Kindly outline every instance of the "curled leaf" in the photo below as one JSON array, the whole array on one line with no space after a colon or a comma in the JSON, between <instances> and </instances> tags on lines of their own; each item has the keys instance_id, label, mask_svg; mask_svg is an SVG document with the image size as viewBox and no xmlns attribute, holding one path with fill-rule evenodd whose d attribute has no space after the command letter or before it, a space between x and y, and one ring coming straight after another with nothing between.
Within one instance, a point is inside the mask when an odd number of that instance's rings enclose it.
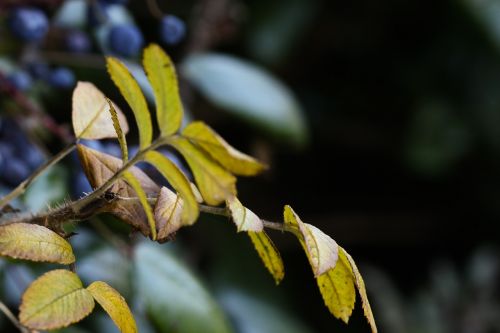
<instances>
[{"instance_id":1,"label":"curled leaf","mask_svg":"<svg viewBox=\"0 0 500 333\"><path fill-rule=\"evenodd\" d=\"M108 98L107 101L109 105L109 110L113 124L120 146L122 154L122 159L124 163L128 161L128 150L126 141L125 134L123 131L119 121L117 112L112 103Z\"/></svg>"},{"instance_id":2,"label":"curled leaf","mask_svg":"<svg viewBox=\"0 0 500 333\"><path fill-rule=\"evenodd\" d=\"M249 231L248 234L254 246L265 266L274 278L276 283L279 284L284 277L284 265L280 255L274 244L269 237L264 231L259 232L255 232Z\"/></svg>"},{"instance_id":3,"label":"curled leaf","mask_svg":"<svg viewBox=\"0 0 500 333\"><path fill-rule=\"evenodd\" d=\"M137 333L137 327L132 314L124 298L113 288L104 282L100 281L96 281L87 287L87 289L95 300L102 306L122 333Z\"/></svg>"},{"instance_id":4,"label":"curled leaf","mask_svg":"<svg viewBox=\"0 0 500 333\"><path fill-rule=\"evenodd\" d=\"M79 81L73 93L72 102L72 120L74 132L76 137L82 139L92 139L113 138L117 137L116 133L113 127L113 123L109 114L109 105L103 93L90 82L83 82ZM116 117L124 133L129 132L128 124L125 117L119 108L115 105L111 103L116 111Z\"/></svg>"},{"instance_id":5,"label":"curled leaf","mask_svg":"<svg viewBox=\"0 0 500 333\"><path fill-rule=\"evenodd\" d=\"M261 232L263 229L263 224L259 217L250 210L242 205L240 201L234 196L226 200L227 207L229 208L233 222L236 224L238 232L242 231L246 231Z\"/></svg>"},{"instance_id":6,"label":"curled leaf","mask_svg":"<svg viewBox=\"0 0 500 333\"><path fill-rule=\"evenodd\" d=\"M301 236L300 240L316 277L328 271L336 265L338 258L338 245L333 239L314 226L303 222L300 219L290 206L286 205L284 209L284 217L285 223L297 228Z\"/></svg>"},{"instance_id":7,"label":"curled leaf","mask_svg":"<svg viewBox=\"0 0 500 333\"><path fill-rule=\"evenodd\" d=\"M66 265L73 263L75 260L71 245L63 238L56 233L49 229L39 225L23 223L12 224L0 226L0 255L18 259L23 259L41 262L45 262L58 263Z\"/></svg>"},{"instance_id":8,"label":"curled leaf","mask_svg":"<svg viewBox=\"0 0 500 333\"><path fill-rule=\"evenodd\" d=\"M165 241L171 235L183 226L183 223L181 217L184 206L183 200L177 195L165 187L162 187L158 196L154 211L155 218L158 235L157 238L159 242Z\"/></svg>"},{"instance_id":9,"label":"curled leaf","mask_svg":"<svg viewBox=\"0 0 500 333\"><path fill-rule=\"evenodd\" d=\"M250 176L257 174L264 170L266 167L254 158L243 153L237 150L230 145L212 129L204 123L200 121L196 121L191 123L183 130L182 135L195 145L202 149L229 171L235 175Z\"/></svg>"},{"instance_id":10,"label":"curled leaf","mask_svg":"<svg viewBox=\"0 0 500 333\"><path fill-rule=\"evenodd\" d=\"M94 307L94 301L90 293L84 289L80 280L76 274L69 271L60 269L61 270L54 270L44 274L32 283L23 294L19 317L22 324L27 327L38 330L50 330L65 327L81 320L91 313Z\"/></svg>"}]
</instances>

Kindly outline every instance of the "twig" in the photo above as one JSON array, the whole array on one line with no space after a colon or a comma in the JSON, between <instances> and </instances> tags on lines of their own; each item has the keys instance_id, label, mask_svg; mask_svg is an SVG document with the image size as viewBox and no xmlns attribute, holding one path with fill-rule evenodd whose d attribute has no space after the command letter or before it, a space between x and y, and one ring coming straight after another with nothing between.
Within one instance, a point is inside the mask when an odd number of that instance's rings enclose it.
<instances>
[{"instance_id":1,"label":"twig","mask_svg":"<svg viewBox=\"0 0 500 333\"><path fill-rule=\"evenodd\" d=\"M30 331L21 324L16 317L4 303L0 301L0 311L4 313L7 318L12 322L12 324L18 328L20 332L25 333L30 333Z\"/></svg>"},{"instance_id":2,"label":"twig","mask_svg":"<svg viewBox=\"0 0 500 333\"><path fill-rule=\"evenodd\" d=\"M146 0L147 5L148 9L152 16L156 18L157 19L161 19L164 15L164 14L160 8L157 1L155 0Z\"/></svg>"},{"instance_id":3,"label":"twig","mask_svg":"<svg viewBox=\"0 0 500 333\"><path fill-rule=\"evenodd\" d=\"M39 52L39 56L43 58L49 62L54 63L70 66L77 67L81 67L97 69L105 69L105 61L103 56L98 54L71 54L66 52L48 51L43 52Z\"/></svg>"}]
</instances>

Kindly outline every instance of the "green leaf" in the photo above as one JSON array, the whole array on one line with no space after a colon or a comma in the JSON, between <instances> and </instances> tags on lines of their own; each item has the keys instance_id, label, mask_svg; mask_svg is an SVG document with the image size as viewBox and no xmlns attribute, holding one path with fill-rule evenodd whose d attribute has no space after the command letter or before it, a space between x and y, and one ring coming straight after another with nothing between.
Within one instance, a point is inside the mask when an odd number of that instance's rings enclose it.
<instances>
[{"instance_id":1,"label":"green leaf","mask_svg":"<svg viewBox=\"0 0 500 333\"><path fill-rule=\"evenodd\" d=\"M322 274L317 277L317 282L322 296L326 305L330 311L335 317L340 319L347 323L354 307L356 294L355 290L353 277L350 265L344 252L339 248L339 258L335 267Z\"/></svg>"},{"instance_id":2,"label":"green leaf","mask_svg":"<svg viewBox=\"0 0 500 333\"><path fill-rule=\"evenodd\" d=\"M177 78L174 65L169 56L156 44L151 44L144 50L143 61L143 65L154 92L157 110L157 120L162 136L168 136L174 134L180 127L183 117L183 108L179 93Z\"/></svg>"},{"instance_id":3,"label":"green leaf","mask_svg":"<svg viewBox=\"0 0 500 333\"><path fill-rule=\"evenodd\" d=\"M206 203L210 205L217 205L229 198L236 195L236 178L221 167L208 156L206 155L187 140L183 138L175 137L170 142L183 156L186 160L192 171L198 187Z\"/></svg>"},{"instance_id":4,"label":"green leaf","mask_svg":"<svg viewBox=\"0 0 500 333\"><path fill-rule=\"evenodd\" d=\"M223 109L231 112L245 120L269 131L285 142L301 146L307 143L308 137L307 127L300 106L290 90L282 83L261 68L251 63L228 55L209 53L190 55L182 65L182 74L193 84L213 103Z\"/></svg>"},{"instance_id":5,"label":"green leaf","mask_svg":"<svg viewBox=\"0 0 500 333\"><path fill-rule=\"evenodd\" d=\"M74 90L72 100L72 121L75 136L80 139L91 139L116 138L117 134L113 127L113 122L109 115L110 106L113 105L116 115L117 120L124 133L129 132L128 124L124 115L113 103L109 103L102 92L90 82L81 82L80 80Z\"/></svg>"},{"instance_id":6,"label":"green leaf","mask_svg":"<svg viewBox=\"0 0 500 333\"><path fill-rule=\"evenodd\" d=\"M240 152L231 146L211 128L204 123L199 121L190 123L183 131L182 135L204 151L218 162L225 168L233 174L245 176L251 176L259 173L265 169L266 167L252 157Z\"/></svg>"},{"instance_id":7,"label":"green leaf","mask_svg":"<svg viewBox=\"0 0 500 333\"><path fill-rule=\"evenodd\" d=\"M226 199L226 204L231 214L234 223L236 224L238 232L242 231L246 231L261 232L263 229L263 224L260 218L250 210L242 205L240 201L234 196Z\"/></svg>"},{"instance_id":8,"label":"green leaf","mask_svg":"<svg viewBox=\"0 0 500 333\"><path fill-rule=\"evenodd\" d=\"M184 207L184 201L177 195L165 187L162 187L156 202L154 212L157 230L158 233L157 240L161 242L168 240L170 236L183 226L184 224L181 217Z\"/></svg>"},{"instance_id":9,"label":"green leaf","mask_svg":"<svg viewBox=\"0 0 500 333\"><path fill-rule=\"evenodd\" d=\"M106 98L107 101L109 105L109 110L113 124L114 129L116 133L120 146L122 154L122 159L125 164L128 160L128 150L125 135L122 129L119 121L118 118L117 112L112 103L109 99Z\"/></svg>"},{"instance_id":10,"label":"green leaf","mask_svg":"<svg viewBox=\"0 0 500 333\"><path fill-rule=\"evenodd\" d=\"M265 266L274 278L276 283L279 284L284 277L284 265L280 255L274 244L269 237L264 231L258 232L253 232L249 231L248 234L251 240L261 259Z\"/></svg>"},{"instance_id":11,"label":"green leaf","mask_svg":"<svg viewBox=\"0 0 500 333\"><path fill-rule=\"evenodd\" d=\"M315 276L317 277L331 269L336 265L338 258L338 245L332 238L325 234L315 226L302 222L290 206L286 205L284 209L284 219L286 224L296 228L299 232L301 245L302 245L314 272Z\"/></svg>"},{"instance_id":12,"label":"green leaf","mask_svg":"<svg viewBox=\"0 0 500 333\"><path fill-rule=\"evenodd\" d=\"M96 281L87 287L87 289L95 300L102 306L122 333L133 333L137 332L137 327L133 316L124 298L113 288L104 282L100 281Z\"/></svg>"},{"instance_id":13,"label":"green leaf","mask_svg":"<svg viewBox=\"0 0 500 333\"><path fill-rule=\"evenodd\" d=\"M378 332L375 321L368 298L364 281L353 259L343 248L339 247L339 252L346 257L350 265L351 272L354 278L354 281L360 295L360 296L365 317L366 317L371 329L372 333L376 333Z\"/></svg>"},{"instance_id":14,"label":"green leaf","mask_svg":"<svg viewBox=\"0 0 500 333\"><path fill-rule=\"evenodd\" d=\"M12 224L0 226L0 255L18 259L25 259L40 262L45 262L58 263L66 265L73 263L75 260L71 245L63 238L51 230L45 227L39 225L23 223Z\"/></svg>"},{"instance_id":15,"label":"green leaf","mask_svg":"<svg viewBox=\"0 0 500 333\"><path fill-rule=\"evenodd\" d=\"M147 218L150 228L151 236L152 240L156 240L157 235L156 232L156 226L152 209L148 201L147 195L141 186L141 184L137 178L131 173L127 171L124 173L123 177L128 184L133 188L136 193L139 200L146 214Z\"/></svg>"},{"instance_id":16,"label":"green leaf","mask_svg":"<svg viewBox=\"0 0 500 333\"><path fill-rule=\"evenodd\" d=\"M142 243L136 248L134 261L136 268L135 280L137 284L137 294L143 301L148 316L157 328L159 333L169 333L174 331L178 333L195 333L199 332L210 333L226 333L231 332L229 325L223 313L211 295L187 268L183 265L173 256L163 251L161 247L153 243Z\"/></svg>"},{"instance_id":17,"label":"green leaf","mask_svg":"<svg viewBox=\"0 0 500 333\"><path fill-rule=\"evenodd\" d=\"M139 131L140 147L142 149L150 145L152 138L152 128L151 117L143 94L139 86L123 63L121 63L118 59L111 57L107 57L106 59L108 71L113 81L133 111Z\"/></svg>"},{"instance_id":18,"label":"green leaf","mask_svg":"<svg viewBox=\"0 0 500 333\"><path fill-rule=\"evenodd\" d=\"M182 218L182 225L192 225L197 219L199 215L199 210L197 201L192 189L189 181L174 163L160 153L155 151L148 151L145 155L144 160L154 166L168 181L176 191L178 191L183 201Z\"/></svg>"},{"instance_id":19,"label":"green leaf","mask_svg":"<svg viewBox=\"0 0 500 333\"><path fill-rule=\"evenodd\" d=\"M23 294L19 317L20 321L23 325L32 329L43 330L50 330L65 327L71 324L79 321L91 313L94 307L94 301L90 293L84 289L80 280L77 275L67 270L54 270L46 273L32 283Z\"/></svg>"}]
</instances>

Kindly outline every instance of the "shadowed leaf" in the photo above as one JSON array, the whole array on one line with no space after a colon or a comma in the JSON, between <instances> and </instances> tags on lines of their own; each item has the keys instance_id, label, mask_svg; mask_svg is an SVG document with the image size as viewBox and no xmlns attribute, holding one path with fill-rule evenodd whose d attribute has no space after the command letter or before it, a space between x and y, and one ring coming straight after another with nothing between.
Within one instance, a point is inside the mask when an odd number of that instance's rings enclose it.
<instances>
[{"instance_id":1,"label":"shadowed leaf","mask_svg":"<svg viewBox=\"0 0 500 333\"><path fill-rule=\"evenodd\" d=\"M50 330L65 327L71 324L79 321L91 313L94 307L94 301L90 293L84 289L80 280L77 275L67 270L54 270L46 273L32 283L23 294L19 317L22 324L30 328L40 330Z\"/></svg>"},{"instance_id":2,"label":"shadowed leaf","mask_svg":"<svg viewBox=\"0 0 500 333\"><path fill-rule=\"evenodd\" d=\"M265 266L275 279L276 284L279 284L284 277L284 265L282 261L281 257L278 251L271 240L268 236L264 231L258 232L253 232L249 231L248 234L253 244Z\"/></svg>"},{"instance_id":3,"label":"shadowed leaf","mask_svg":"<svg viewBox=\"0 0 500 333\"><path fill-rule=\"evenodd\" d=\"M75 260L71 245L63 238L51 230L45 227L39 225L23 223L16 223L7 225L0 226L0 255L18 259L25 259L35 261L58 263L66 265L73 263Z\"/></svg>"},{"instance_id":4,"label":"shadowed leaf","mask_svg":"<svg viewBox=\"0 0 500 333\"><path fill-rule=\"evenodd\" d=\"M113 138L117 137L116 133L113 127L113 123L109 115L109 105L103 93L91 83L87 82L78 82L73 94L72 101L72 120L75 137L83 139L92 139ZM118 107L113 104L116 111L116 116L124 133L128 132L129 128L125 117Z\"/></svg>"}]
</instances>

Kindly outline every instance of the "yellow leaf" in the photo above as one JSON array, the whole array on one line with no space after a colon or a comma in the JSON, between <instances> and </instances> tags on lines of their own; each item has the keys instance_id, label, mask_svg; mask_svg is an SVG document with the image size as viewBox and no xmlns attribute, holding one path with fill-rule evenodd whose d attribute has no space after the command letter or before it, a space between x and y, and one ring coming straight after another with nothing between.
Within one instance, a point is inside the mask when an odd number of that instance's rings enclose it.
<instances>
[{"instance_id":1,"label":"yellow leaf","mask_svg":"<svg viewBox=\"0 0 500 333\"><path fill-rule=\"evenodd\" d=\"M340 252L344 254L348 260L355 283L361 298L363 310L371 329L372 333L377 333L377 329L371 308L366 291L365 285L362 277L352 257L342 248L339 248Z\"/></svg>"},{"instance_id":2,"label":"yellow leaf","mask_svg":"<svg viewBox=\"0 0 500 333\"><path fill-rule=\"evenodd\" d=\"M263 231L259 232L255 232L249 231L248 234L253 244L265 266L275 279L276 284L279 284L284 277L284 266L280 255L273 243L266 233Z\"/></svg>"},{"instance_id":3,"label":"yellow leaf","mask_svg":"<svg viewBox=\"0 0 500 333\"><path fill-rule=\"evenodd\" d=\"M174 134L179 128L181 124L183 116L183 108L179 93L177 78L174 66L168 55L156 44L151 44L144 50L143 59L143 65L154 92L156 104L156 112L158 124L162 136L168 136Z\"/></svg>"},{"instance_id":4,"label":"yellow leaf","mask_svg":"<svg viewBox=\"0 0 500 333\"><path fill-rule=\"evenodd\" d=\"M156 224L158 233L157 240L161 242L168 240L169 236L175 232L184 225L181 218L182 213L184 206L184 201L177 195L165 187L162 187L157 200L154 211Z\"/></svg>"},{"instance_id":5,"label":"yellow leaf","mask_svg":"<svg viewBox=\"0 0 500 333\"><path fill-rule=\"evenodd\" d=\"M141 184L139 181L131 172L128 171L123 174L125 180L134 190L146 214L147 219L150 227L151 236L152 240L156 240L157 235L156 234L156 226L152 209L148 201L147 195L141 186Z\"/></svg>"},{"instance_id":6,"label":"yellow leaf","mask_svg":"<svg viewBox=\"0 0 500 333\"><path fill-rule=\"evenodd\" d=\"M137 332L137 327L132 314L124 298L113 288L104 282L101 281L97 281L86 287L93 297L103 308L108 314L122 333L133 333Z\"/></svg>"},{"instance_id":7,"label":"yellow leaf","mask_svg":"<svg viewBox=\"0 0 500 333\"><path fill-rule=\"evenodd\" d=\"M126 140L125 135L122 129L119 121L117 112L112 103L108 98L107 101L109 105L109 110L113 124L120 146L122 154L122 159L124 163L128 161L128 152Z\"/></svg>"},{"instance_id":8,"label":"yellow leaf","mask_svg":"<svg viewBox=\"0 0 500 333\"><path fill-rule=\"evenodd\" d=\"M326 305L330 311L335 317L340 319L347 323L352 313L355 303L356 292L354 286L354 281L350 265L344 251L339 247L339 258L335 267L322 274L317 277L317 282L322 296Z\"/></svg>"},{"instance_id":9,"label":"yellow leaf","mask_svg":"<svg viewBox=\"0 0 500 333\"><path fill-rule=\"evenodd\" d=\"M22 223L15 223L7 225L0 226L0 255L18 259L25 259L35 261L58 263L66 265L73 263L75 260L71 245L63 238L49 229L39 225Z\"/></svg>"},{"instance_id":10,"label":"yellow leaf","mask_svg":"<svg viewBox=\"0 0 500 333\"><path fill-rule=\"evenodd\" d=\"M317 277L334 267L338 259L338 245L333 239L314 226L303 222L300 219L290 206L286 205L284 209L284 217L285 223L297 228L301 236L301 243L306 253L315 275Z\"/></svg>"},{"instance_id":11,"label":"yellow leaf","mask_svg":"<svg viewBox=\"0 0 500 333\"><path fill-rule=\"evenodd\" d=\"M264 170L267 167L252 157L240 152L231 146L211 128L204 123L199 121L190 123L183 131L182 135L194 144L202 149L213 158L217 161L225 168L232 173L236 175L249 176L257 174Z\"/></svg>"},{"instance_id":12,"label":"yellow leaf","mask_svg":"<svg viewBox=\"0 0 500 333\"><path fill-rule=\"evenodd\" d=\"M184 207L182 211L182 225L192 225L197 219L199 215L199 210L197 201L192 189L189 181L176 165L163 155L155 151L148 151L145 155L144 160L154 166L168 181L176 191L178 191L184 202Z\"/></svg>"},{"instance_id":13,"label":"yellow leaf","mask_svg":"<svg viewBox=\"0 0 500 333\"><path fill-rule=\"evenodd\" d=\"M143 149L150 145L152 138L152 127L151 118L145 98L138 84L126 67L126 66L117 59L112 57L107 57L106 59L108 71L113 81L133 111L139 131L140 148Z\"/></svg>"},{"instance_id":14,"label":"yellow leaf","mask_svg":"<svg viewBox=\"0 0 500 333\"><path fill-rule=\"evenodd\" d=\"M43 275L33 282L27 289L23 295L21 304L19 317L22 324L32 329L41 330L50 330L65 327L81 320L91 313L94 307L94 301L91 294L83 287L81 282L77 275L67 270L60 269L51 271Z\"/></svg>"},{"instance_id":15,"label":"yellow leaf","mask_svg":"<svg viewBox=\"0 0 500 333\"><path fill-rule=\"evenodd\" d=\"M72 120L75 136L80 139L92 139L115 138L116 134L113 128L113 124L108 112L109 106L103 93L91 83L87 82L78 82L73 94L72 101ZM127 133L129 129L126 119L122 112L114 105L120 125L124 133Z\"/></svg>"},{"instance_id":16,"label":"yellow leaf","mask_svg":"<svg viewBox=\"0 0 500 333\"><path fill-rule=\"evenodd\" d=\"M234 223L236 224L238 232L242 231L246 231L261 232L263 229L263 224L260 218L250 210L242 205L240 201L234 196L226 199L226 204L229 209Z\"/></svg>"},{"instance_id":17,"label":"yellow leaf","mask_svg":"<svg viewBox=\"0 0 500 333\"><path fill-rule=\"evenodd\" d=\"M236 195L236 178L221 167L208 156L206 155L187 140L183 138L175 137L169 142L184 156L192 171L197 184L205 202L210 205L217 205L229 198Z\"/></svg>"},{"instance_id":18,"label":"yellow leaf","mask_svg":"<svg viewBox=\"0 0 500 333\"><path fill-rule=\"evenodd\" d=\"M94 150L82 145L78 145L78 154L84 171L89 181L93 188L97 188L103 184L117 172L121 168L123 164L122 160L110 155ZM110 212L140 231L145 236L150 236L150 229L146 214L140 203L133 201L119 200L101 208L101 212ZM139 181L143 190L146 192L147 196L156 196L160 189L143 171L138 168L133 166L127 170L134 175ZM124 180L119 180L108 190L122 197L128 198L137 197L133 188L127 184Z\"/></svg>"}]
</instances>

